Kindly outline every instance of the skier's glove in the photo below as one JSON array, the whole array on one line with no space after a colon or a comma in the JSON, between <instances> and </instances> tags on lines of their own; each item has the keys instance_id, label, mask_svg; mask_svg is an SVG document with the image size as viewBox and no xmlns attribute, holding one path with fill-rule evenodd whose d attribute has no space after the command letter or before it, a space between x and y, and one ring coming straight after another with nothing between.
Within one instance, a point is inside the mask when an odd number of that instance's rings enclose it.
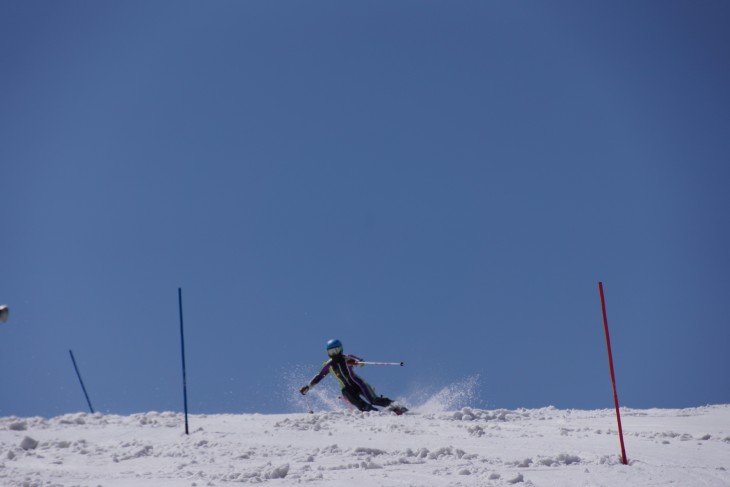
<instances>
[{"instance_id":1,"label":"skier's glove","mask_svg":"<svg viewBox=\"0 0 730 487\"><path fill-rule=\"evenodd\" d=\"M303 395L307 395L305 394L310 390L310 386L309 385L305 385L305 386L301 388L299 392Z\"/></svg>"}]
</instances>

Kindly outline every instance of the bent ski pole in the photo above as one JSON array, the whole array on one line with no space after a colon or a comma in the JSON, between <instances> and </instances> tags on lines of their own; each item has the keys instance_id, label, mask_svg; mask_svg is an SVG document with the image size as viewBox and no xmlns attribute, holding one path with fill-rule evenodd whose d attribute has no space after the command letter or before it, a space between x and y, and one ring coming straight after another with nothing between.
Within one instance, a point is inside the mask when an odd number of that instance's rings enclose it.
<instances>
[{"instance_id":1,"label":"bent ski pole","mask_svg":"<svg viewBox=\"0 0 730 487\"><path fill-rule=\"evenodd\" d=\"M404 362L378 362L362 361L358 361L357 364L360 365L381 365L400 366L404 366Z\"/></svg>"}]
</instances>

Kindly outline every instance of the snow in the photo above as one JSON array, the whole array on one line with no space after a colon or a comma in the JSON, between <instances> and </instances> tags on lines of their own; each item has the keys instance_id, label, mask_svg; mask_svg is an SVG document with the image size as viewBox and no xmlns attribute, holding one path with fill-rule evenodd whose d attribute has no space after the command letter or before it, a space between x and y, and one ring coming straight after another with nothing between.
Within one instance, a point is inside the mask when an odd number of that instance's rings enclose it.
<instances>
[{"instance_id":1,"label":"snow","mask_svg":"<svg viewBox=\"0 0 730 487\"><path fill-rule=\"evenodd\" d=\"M436 411L433 403L401 417L388 413L362 413L345 409L341 403L333 409L318 412L274 415L246 414L190 415L190 435L185 435L183 414L168 412L149 412L124 416L79 413L50 418L0 417L0 485L11 487L125 487L220 486L245 484L335 486L598 486L645 486L649 485L730 486L730 404L685 409L621 409L629 466L622 465L614 410L562 410L550 407L540 409L488 410L465 407L449 411Z\"/></svg>"}]
</instances>

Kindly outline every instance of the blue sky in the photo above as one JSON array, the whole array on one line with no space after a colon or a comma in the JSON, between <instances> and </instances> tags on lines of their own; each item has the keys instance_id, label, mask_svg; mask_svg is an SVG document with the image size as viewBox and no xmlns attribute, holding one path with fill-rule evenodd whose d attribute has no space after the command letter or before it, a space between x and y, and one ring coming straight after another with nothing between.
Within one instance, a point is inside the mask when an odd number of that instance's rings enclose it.
<instances>
[{"instance_id":1,"label":"blue sky","mask_svg":"<svg viewBox=\"0 0 730 487\"><path fill-rule=\"evenodd\" d=\"M67 351L73 349L96 410L121 414L152 410L183 410L177 290L183 288L190 412L290 412L292 390L313 375L325 359L324 342L339 337L348 351L372 360L406 361L406 368L366 368L361 374L385 395L411 397L478 374L480 407L611 408L612 400L598 290L604 282L621 403L633 407L681 407L730 402L730 339L726 277L730 269L730 116L730 6L724 2L432 2L95 2L7 1L0 4L0 270L0 303L10 305L11 319L0 327L0 415L52 416L87 408Z\"/></svg>"}]
</instances>

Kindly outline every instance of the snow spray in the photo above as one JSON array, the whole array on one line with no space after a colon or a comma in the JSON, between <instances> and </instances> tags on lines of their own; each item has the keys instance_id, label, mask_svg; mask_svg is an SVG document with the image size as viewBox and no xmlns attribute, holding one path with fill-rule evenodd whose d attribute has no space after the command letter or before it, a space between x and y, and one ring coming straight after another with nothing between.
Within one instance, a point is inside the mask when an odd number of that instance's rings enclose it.
<instances>
[{"instance_id":1,"label":"snow spray","mask_svg":"<svg viewBox=\"0 0 730 487\"><path fill-rule=\"evenodd\" d=\"M404 399L403 403L409 406L412 411L423 413L435 413L452 411L469 406L475 406L474 401L479 400L478 393L480 378L479 373L466 378L443 387L439 390L435 392L427 390L422 390L412 397Z\"/></svg>"},{"instance_id":2,"label":"snow spray","mask_svg":"<svg viewBox=\"0 0 730 487\"><path fill-rule=\"evenodd\" d=\"M284 400L292 406L293 411L315 412L318 411L335 411L343 409L341 400L338 398L341 394L334 381L324 381L308 391L306 395L302 395L298 390L304 385L309 383L316 371L312 369L311 365L295 365L282 370L284 387L281 393Z\"/></svg>"}]
</instances>

